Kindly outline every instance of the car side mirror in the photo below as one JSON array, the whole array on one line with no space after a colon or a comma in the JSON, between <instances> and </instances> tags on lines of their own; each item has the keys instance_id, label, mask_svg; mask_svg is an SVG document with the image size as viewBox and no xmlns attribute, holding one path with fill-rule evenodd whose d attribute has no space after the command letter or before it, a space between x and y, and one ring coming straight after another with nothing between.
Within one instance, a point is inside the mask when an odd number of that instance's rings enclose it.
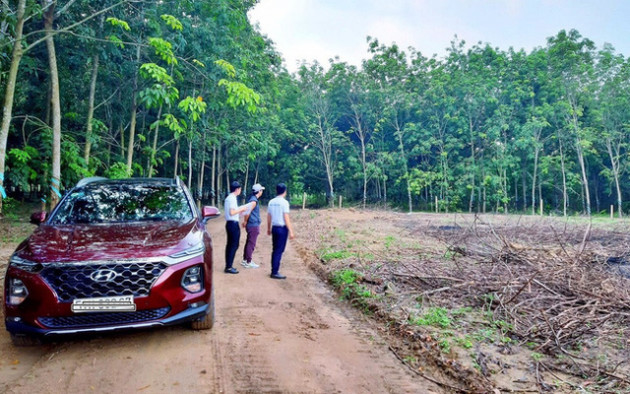
<instances>
[{"instance_id":1,"label":"car side mirror","mask_svg":"<svg viewBox=\"0 0 630 394\"><path fill-rule=\"evenodd\" d=\"M38 226L45 221L47 217L47 213L44 211L40 211L42 212L37 212L33 213L30 217L30 223L33 224L38 225Z\"/></svg>"},{"instance_id":2,"label":"car side mirror","mask_svg":"<svg viewBox=\"0 0 630 394\"><path fill-rule=\"evenodd\" d=\"M203 206L202 211L202 217L204 221L211 219L216 218L220 216L220 212L219 209L213 206Z\"/></svg>"}]
</instances>

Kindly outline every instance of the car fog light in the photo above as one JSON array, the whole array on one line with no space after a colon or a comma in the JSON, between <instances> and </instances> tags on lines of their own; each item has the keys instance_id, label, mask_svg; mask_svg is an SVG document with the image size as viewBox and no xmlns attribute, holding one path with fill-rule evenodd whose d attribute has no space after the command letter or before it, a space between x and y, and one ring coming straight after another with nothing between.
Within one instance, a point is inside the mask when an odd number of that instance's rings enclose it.
<instances>
[{"instance_id":1,"label":"car fog light","mask_svg":"<svg viewBox=\"0 0 630 394\"><path fill-rule=\"evenodd\" d=\"M24 284L20 279L12 278L9 282L9 294L8 301L9 305L18 305L22 303L26 299L29 294L27 288Z\"/></svg>"},{"instance_id":2,"label":"car fog light","mask_svg":"<svg viewBox=\"0 0 630 394\"><path fill-rule=\"evenodd\" d=\"M187 269L184 274L182 278L181 285L184 289L191 293L195 293L199 292L203 290L203 271L201 266L195 266Z\"/></svg>"}]
</instances>

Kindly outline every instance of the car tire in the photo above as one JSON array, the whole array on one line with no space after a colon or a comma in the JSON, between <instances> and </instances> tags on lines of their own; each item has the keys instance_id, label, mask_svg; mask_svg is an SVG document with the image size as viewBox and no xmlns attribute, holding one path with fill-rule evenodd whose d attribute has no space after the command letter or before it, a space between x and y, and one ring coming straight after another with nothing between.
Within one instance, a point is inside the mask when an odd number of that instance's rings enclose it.
<instances>
[{"instance_id":1,"label":"car tire","mask_svg":"<svg viewBox=\"0 0 630 394\"><path fill-rule=\"evenodd\" d=\"M25 335L19 335L11 333L10 335L11 337L12 342L14 346L24 347L29 346L37 346L42 344L42 340L39 338L31 336Z\"/></svg>"},{"instance_id":2,"label":"car tire","mask_svg":"<svg viewBox=\"0 0 630 394\"><path fill-rule=\"evenodd\" d=\"M214 323L215 317L214 294L214 287L213 287L209 304L208 310L206 315L199 319L191 322L191 328L195 330L208 330L212 328Z\"/></svg>"}]
</instances>

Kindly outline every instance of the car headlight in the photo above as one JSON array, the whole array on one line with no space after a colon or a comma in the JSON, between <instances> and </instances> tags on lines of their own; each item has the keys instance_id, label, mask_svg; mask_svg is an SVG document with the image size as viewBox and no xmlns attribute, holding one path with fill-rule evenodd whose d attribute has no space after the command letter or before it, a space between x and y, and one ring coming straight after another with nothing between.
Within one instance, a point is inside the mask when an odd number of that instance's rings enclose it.
<instances>
[{"instance_id":1,"label":"car headlight","mask_svg":"<svg viewBox=\"0 0 630 394\"><path fill-rule=\"evenodd\" d=\"M189 268L185 271L181 281L181 286L186 290L191 293L195 293L199 292L203 290L203 271L202 266L197 265Z\"/></svg>"},{"instance_id":2,"label":"car headlight","mask_svg":"<svg viewBox=\"0 0 630 394\"><path fill-rule=\"evenodd\" d=\"M9 278L8 305L19 305L28 297L29 293L27 288L25 284L20 279L14 278Z\"/></svg>"},{"instance_id":3,"label":"car headlight","mask_svg":"<svg viewBox=\"0 0 630 394\"><path fill-rule=\"evenodd\" d=\"M22 258L14 254L11 257L9 261L9 265L16 268L29 272L34 273L39 272L43 268L42 264L30 261Z\"/></svg>"},{"instance_id":4,"label":"car headlight","mask_svg":"<svg viewBox=\"0 0 630 394\"><path fill-rule=\"evenodd\" d=\"M201 243L199 243L199 244L187 249L177 253L171 255L168 257L175 259L180 259L186 257L191 257L196 255L203 254L205 251L205 246L202 241Z\"/></svg>"}]
</instances>

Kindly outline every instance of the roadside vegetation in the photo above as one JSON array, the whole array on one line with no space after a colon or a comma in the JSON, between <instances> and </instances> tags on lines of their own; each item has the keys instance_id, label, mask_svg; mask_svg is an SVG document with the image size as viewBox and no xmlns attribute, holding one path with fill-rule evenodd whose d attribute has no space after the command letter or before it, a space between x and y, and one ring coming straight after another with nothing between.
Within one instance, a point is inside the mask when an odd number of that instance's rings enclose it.
<instances>
[{"instance_id":1,"label":"roadside vegetation","mask_svg":"<svg viewBox=\"0 0 630 394\"><path fill-rule=\"evenodd\" d=\"M358 211L348 209L298 212L298 224L310 230L300 248L305 255L311 254L311 266L337 290L340 299L351 304L370 317L390 341L390 349L413 371L450 389L466 391L510 390L572 392L626 392L630 387L630 292L630 240L625 221L593 220L509 216L443 215L428 214L406 215L382 211Z\"/></svg>"}]
</instances>

